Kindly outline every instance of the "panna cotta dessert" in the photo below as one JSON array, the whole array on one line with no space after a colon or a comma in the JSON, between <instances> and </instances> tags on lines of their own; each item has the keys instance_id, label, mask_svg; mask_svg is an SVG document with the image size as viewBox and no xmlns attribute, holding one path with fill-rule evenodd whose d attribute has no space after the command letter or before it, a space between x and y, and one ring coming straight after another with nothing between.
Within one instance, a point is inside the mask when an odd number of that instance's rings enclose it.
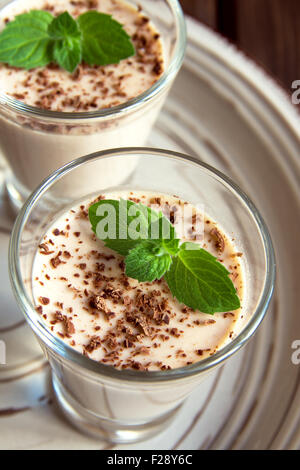
<instances>
[{"instance_id":1,"label":"panna cotta dessert","mask_svg":"<svg viewBox=\"0 0 300 470\"><path fill-rule=\"evenodd\" d=\"M68 419L83 431L113 442L133 442L153 436L169 425L190 393L190 407L203 407L221 374L221 366L251 338L265 314L273 290L275 265L269 235L263 220L247 196L224 175L191 157L159 149L121 149L79 159L71 168L63 168L54 179L50 177L33 193L25 210L21 211L12 236L10 247L10 275L17 301L36 335L50 365L53 387L58 403ZM128 162L137 156L139 160L135 171L124 185L98 186L97 191L89 192L89 181L84 179L84 171L121 159ZM74 173L81 176L81 193L67 201L59 197L61 188ZM238 373L233 362L227 381L235 383ZM204 388L201 383L209 377L210 381Z\"/></svg>"},{"instance_id":2,"label":"panna cotta dessert","mask_svg":"<svg viewBox=\"0 0 300 470\"><path fill-rule=\"evenodd\" d=\"M166 31L161 32L156 25L159 20L159 14L153 19L146 14L138 3L118 0L16 0L4 6L0 12L0 82L4 105L0 107L0 150L8 163L12 174L8 186L9 194L21 203L42 180L58 168L80 156L109 148L139 146L144 145L161 108L173 80L165 80L156 92L144 98L145 94L168 72L168 67L174 59L175 47L179 39L176 21L173 17L174 28L166 35ZM15 20L22 22L22 15L32 15L35 10L42 12L42 25L56 18L55 33L51 32L56 44L49 43L49 48L61 47L59 58L53 53L55 59L43 66L31 68L32 62L21 61L28 53L21 48L17 51L21 62L13 62L13 51L11 59L6 57L1 36L9 27L13 31ZM55 35L59 35L63 21L74 21L81 37L80 47L74 35L74 46L82 48L82 59L71 73L69 68L74 56L63 57L66 42L61 46ZM99 178L109 185L110 171L100 174L85 174L93 191L99 187ZM131 166L116 165L113 171L123 182L137 164L132 159ZM89 38L90 31L103 31L97 22L99 13L111 19L102 36ZM129 57L120 59L124 44L128 47L129 41L132 47ZM65 195L72 194L75 182L64 188ZM122 50L116 58L114 49ZM102 59L105 65L94 65ZM106 48L102 54L103 43ZM174 10L168 13L175 15Z\"/></svg>"},{"instance_id":3,"label":"panna cotta dessert","mask_svg":"<svg viewBox=\"0 0 300 470\"><path fill-rule=\"evenodd\" d=\"M235 337L243 320L243 296L244 280L242 254L235 249L234 240L213 220L199 208L174 196L147 192L123 191L104 193L97 198L84 200L58 216L41 240L34 260L32 277L33 293L37 310L49 330L77 351L100 363L109 365L119 369L130 369L149 371L173 369L190 365L214 354ZM90 207L97 201L117 201L122 200L149 207L157 214L161 212L175 230L182 243L190 242L192 259L195 244L216 258L218 266L226 268L242 307L228 311L220 311L211 315L185 305L174 296L168 284L172 285L170 277L171 267L166 272L166 276L147 282L142 282L127 275L126 257L115 251L92 230L89 214ZM186 295L190 295L193 288L191 284Z\"/></svg>"},{"instance_id":4,"label":"panna cotta dessert","mask_svg":"<svg viewBox=\"0 0 300 470\"><path fill-rule=\"evenodd\" d=\"M101 66L94 66L83 63L79 64L75 71L71 73L54 63L28 70L21 68L12 67L6 64L0 64L0 88L8 95L23 102L28 105L47 110L62 112L79 112L94 111L119 105L136 97L151 87L164 72L164 59L162 43L160 35L147 16L131 5L121 0L25 0L14 2L2 11L0 22L1 30L18 15L35 10L39 10L51 13L55 18L66 10L73 18L77 18L85 12L96 11L110 15L122 25L132 40L135 50L135 54L116 64Z\"/></svg>"}]
</instances>

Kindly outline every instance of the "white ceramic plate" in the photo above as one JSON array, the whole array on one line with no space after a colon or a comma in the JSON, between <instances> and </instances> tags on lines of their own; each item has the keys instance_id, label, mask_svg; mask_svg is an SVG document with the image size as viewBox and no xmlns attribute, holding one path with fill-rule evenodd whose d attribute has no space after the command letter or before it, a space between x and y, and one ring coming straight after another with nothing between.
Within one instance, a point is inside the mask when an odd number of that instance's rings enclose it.
<instances>
[{"instance_id":1,"label":"white ceramic plate","mask_svg":"<svg viewBox=\"0 0 300 470\"><path fill-rule=\"evenodd\" d=\"M300 366L292 363L292 343L300 338L299 296L299 272L296 260L299 259L299 189L300 119L289 99L272 80L228 43L205 27L188 20L189 42L184 65L149 142L152 146L173 149L196 156L218 168L233 178L252 198L266 220L273 238L278 264L276 289L271 308L254 339L240 352L196 390L183 407L174 423L159 436L134 446L111 446L81 435L64 421L50 395L48 366L41 359L37 345L31 341L27 327L23 324L9 289L7 267L1 264L1 303L0 340L4 336L13 352L10 371L0 365L0 449L173 449L300 449ZM1 234L0 238L1 260L5 259L9 232L12 222L2 198L0 217Z\"/></svg>"}]
</instances>

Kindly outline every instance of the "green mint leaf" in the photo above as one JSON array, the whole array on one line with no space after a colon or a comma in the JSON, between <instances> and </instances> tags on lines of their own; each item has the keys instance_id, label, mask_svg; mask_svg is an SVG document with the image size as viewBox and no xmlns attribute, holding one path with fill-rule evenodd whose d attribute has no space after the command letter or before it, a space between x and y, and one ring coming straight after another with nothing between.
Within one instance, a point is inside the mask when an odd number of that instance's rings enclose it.
<instances>
[{"instance_id":1,"label":"green mint leaf","mask_svg":"<svg viewBox=\"0 0 300 470\"><path fill-rule=\"evenodd\" d=\"M81 61L81 46L80 41L74 41L68 42L68 47L64 41L60 41L55 43L53 52L53 56L58 65L66 70L71 73L73 73Z\"/></svg>"},{"instance_id":2,"label":"green mint leaf","mask_svg":"<svg viewBox=\"0 0 300 470\"><path fill-rule=\"evenodd\" d=\"M179 251L180 239L177 239L174 227L172 227L174 230L173 238L170 239L166 239L162 238L162 244L165 250L171 255L177 255L178 251Z\"/></svg>"},{"instance_id":3,"label":"green mint leaf","mask_svg":"<svg viewBox=\"0 0 300 470\"><path fill-rule=\"evenodd\" d=\"M122 60L135 54L135 50L130 38L120 23L115 20L109 15L95 11L89 11L79 16L77 20L78 24L83 36L82 43L82 55L85 62L90 65L106 65L118 63Z\"/></svg>"},{"instance_id":4,"label":"green mint leaf","mask_svg":"<svg viewBox=\"0 0 300 470\"><path fill-rule=\"evenodd\" d=\"M32 10L28 12L20 14L15 17L13 21L8 22L6 25L6 29L12 27L13 27L17 24L24 26L32 26L33 24L37 27L42 30L47 30L49 25L53 20L54 18L51 13L43 10Z\"/></svg>"},{"instance_id":5,"label":"green mint leaf","mask_svg":"<svg viewBox=\"0 0 300 470\"><path fill-rule=\"evenodd\" d=\"M173 295L178 301L195 310L210 314L218 312L225 312L240 308L240 302L236 290L227 270L215 257L195 243L187 242L181 244L172 225L163 215L140 203L135 203L128 200L108 200L104 199L92 205L89 209L89 217L93 230L99 239L103 240L106 246L117 252L125 257L126 275L141 282L151 282L164 276Z\"/></svg>"},{"instance_id":6,"label":"green mint leaf","mask_svg":"<svg viewBox=\"0 0 300 470\"><path fill-rule=\"evenodd\" d=\"M140 223L137 229L140 233L140 237L134 239L130 237L129 230L128 228L138 215L135 218L133 215L129 215L130 208L135 205L134 202L121 200L108 200L104 199L96 203L89 208L89 218L94 232L98 238L104 241L106 246L124 256L126 256L131 249L135 247L141 238L146 238L145 234L146 228L146 219L141 218L142 226Z\"/></svg>"},{"instance_id":7,"label":"green mint leaf","mask_svg":"<svg viewBox=\"0 0 300 470\"><path fill-rule=\"evenodd\" d=\"M49 36L54 40L53 57L59 66L71 73L75 70L82 60L82 51L81 42L82 36L77 23L70 15L68 12L64 12L53 20L48 29Z\"/></svg>"},{"instance_id":8,"label":"green mint leaf","mask_svg":"<svg viewBox=\"0 0 300 470\"><path fill-rule=\"evenodd\" d=\"M127 276L136 279L140 282L151 282L157 279L161 279L171 266L172 258L169 254L164 251L163 247L159 242L157 243L150 241L142 241L131 250L125 259L126 268L125 272Z\"/></svg>"},{"instance_id":9,"label":"green mint leaf","mask_svg":"<svg viewBox=\"0 0 300 470\"><path fill-rule=\"evenodd\" d=\"M179 241L176 237L175 229L163 215L140 203L138 204L128 200L108 200L104 199L92 205L89 209L89 218L94 232L98 238L104 241L106 246L124 256L125 256L136 246L143 240L150 240L160 246L163 246L165 251L170 254L178 251Z\"/></svg>"},{"instance_id":10,"label":"green mint leaf","mask_svg":"<svg viewBox=\"0 0 300 470\"><path fill-rule=\"evenodd\" d=\"M19 68L30 69L37 67L42 67L48 64L52 61L52 43L48 33L48 28L54 17L49 12L33 10L28 13L18 15L13 21L9 22L0 34L0 61Z\"/></svg>"},{"instance_id":11,"label":"green mint leaf","mask_svg":"<svg viewBox=\"0 0 300 470\"><path fill-rule=\"evenodd\" d=\"M80 15L76 22L67 11L55 18L47 11L33 10L17 16L13 21L9 22L0 34L0 61L16 67L27 69L45 66L54 61L63 68L72 73L83 59L88 65L106 65L118 63L123 59L132 56L136 52L129 36L123 28L123 26L109 15L92 10Z\"/></svg>"},{"instance_id":12,"label":"green mint leaf","mask_svg":"<svg viewBox=\"0 0 300 470\"><path fill-rule=\"evenodd\" d=\"M186 243L182 245L177 257L173 258L173 262L168 272L166 273L165 278L173 295L178 301L195 310L198 310L204 313L213 314L216 312L225 312L240 308L240 302L233 284L229 277L229 273L225 267L212 255L207 251L192 243Z\"/></svg>"}]
</instances>

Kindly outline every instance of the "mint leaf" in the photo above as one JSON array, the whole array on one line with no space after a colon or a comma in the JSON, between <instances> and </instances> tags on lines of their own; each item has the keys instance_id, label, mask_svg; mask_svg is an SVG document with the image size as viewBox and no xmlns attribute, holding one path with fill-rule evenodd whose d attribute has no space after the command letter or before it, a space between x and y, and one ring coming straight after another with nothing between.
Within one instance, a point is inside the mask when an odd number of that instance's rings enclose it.
<instances>
[{"instance_id":1,"label":"mint leaf","mask_svg":"<svg viewBox=\"0 0 300 470\"><path fill-rule=\"evenodd\" d=\"M48 32L48 28L54 17L49 12L33 10L28 13L19 15L12 21L7 24L5 28L0 34L0 61L19 68L31 69L37 67L42 67L48 64L52 61L52 42L49 37Z\"/></svg>"},{"instance_id":2,"label":"mint leaf","mask_svg":"<svg viewBox=\"0 0 300 470\"><path fill-rule=\"evenodd\" d=\"M89 11L79 16L77 20L78 24L83 36L82 45L82 50L83 60L90 65L107 65L117 63L121 60L129 57L135 54L134 47L129 36L123 28L123 26L109 15L95 11Z\"/></svg>"},{"instance_id":3,"label":"mint leaf","mask_svg":"<svg viewBox=\"0 0 300 470\"><path fill-rule=\"evenodd\" d=\"M130 224L138 217L138 213L136 216L129 215L130 207L136 205L130 201L125 201L121 199L120 201L116 200L102 200L96 203L89 208L89 218L94 232L98 238L104 241L106 246L124 256L126 256L131 249L135 247L140 238L146 238L147 231L146 220L142 217L142 225L138 227L140 235L139 237L134 239L130 236L129 229Z\"/></svg>"},{"instance_id":4,"label":"mint leaf","mask_svg":"<svg viewBox=\"0 0 300 470\"><path fill-rule=\"evenodd\" d=\"M178 301L195 310L198 310L204 313L213 314L216 312L225 312L240 308L240 302L233 284L229 277L229 273L225 267L212 255L204 249L200 248L191 249L193 244L183 244L176 258L174 258L170 269L166 274L165 278L173 295Z\"/></svg>"},{"instance_id":5,"label":"mint leaf","mask_svg":"<svg viewBox=\"0 0 300 470\"><path fill-rule=\"evenodd\" d=\"M38 28L47 31L49 24L53 21L53 17L51 13L43 10L31 10L29 12L17 15L14 19L6 24L6 29L11 27L15 27L17 24L28 27L34 25Z\"/></svg>"},{"instance_id":6,"label":"mint leaf","mask_svg":"<svg viewBox=\"0 0 300 470\"><path fill-rule=\"evenodd\" d=\"M70 15L68 12L64 12L53 20L48 29L49 36L54 40L53 57L56 62L63 68L72 73L80 63L82 59L82 53L81 42L82 36L77 23Z\"/></svg>"},{"instance_id":7,"label":"mint leaf","mask_svg":"<svg viewBox=\"0 0 300 470\"><path fill-rule=\"evenodd\" d=\"M160 246L164 246L165 251L172 254L179 248L179 241L176 237L175 229L163 215L142 204L137 204L128 200L108 200L104 199L92 205L89 209L89 218L94 232L98 238L104 241L106 246L124 256L143 240L150 240Z\"/></svg>"},{"instance_id":8,"label":"mint leaf","mask_svg":"<svg viewBox=\"0 0 300 470\"><path fill-rule=\"evenodd\" d=\"M195 310L210 314L217 312L225 312L240 308L240 303L236 290L227 270L215 257L195 243L187 242L181 244L172 225L163 215L140 203L137 204L128 200L108 200L104 199L89 207L89 217L94 233L110 248L125 257L126 275L141 282L151 282L164 276L167 283L173 295L178 301Z\"/></svg>"},{"instance_id":9,"label":"mint leaf","mask_svg":"<svg viewBox=\"0 0 300 470\"><path fill-rule=\"evenodd\" d=\"M46 66L53 61L68 71L72 73L83 60L90 65L105 65L114 64L134 54L135 50L130 38L121 24L108 15L93 10L83 14L75 21L67 11L55 18L47 11L33 10L17 16L13 21L9 22L0 34L0 61L16 67L27 69Z\"/></svg>"},{"instance_id":10,"label":"mint leaf","mask_svg":"<svg viewBox=\"0 0 300 470\"><path fill-rule=\"evenodd\" d=\"M164 248L169 254L173 255L177 255L178 251L179 251L180 239L175 238L176 237L175 228L174 230L174 238L168 240L169 239L162 239L162 244Z\"/></svg>"},{"instance_id":11,"label":"mint leaf","mask_svg":"<svg viewBox=\"0 0 300 470\"><path fill-rule=\"evenodd\" d=\"M161 279L163 275L167 272L171 265L172 261L172 257L163 249L163 244L149 241L142 241L133 248L125 258L125 262L126 268L125 272L127 276L136 279L140 282L151 282L157 279Z\"/></svg>"}]
</instances>

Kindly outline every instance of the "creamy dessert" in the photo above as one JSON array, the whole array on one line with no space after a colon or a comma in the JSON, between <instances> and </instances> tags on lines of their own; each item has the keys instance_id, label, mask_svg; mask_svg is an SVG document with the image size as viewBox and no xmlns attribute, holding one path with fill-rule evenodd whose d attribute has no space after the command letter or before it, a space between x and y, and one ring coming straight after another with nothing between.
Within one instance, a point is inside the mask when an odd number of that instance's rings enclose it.
<instances>
[{"instance_id":1,"label":"creamy dessert","mask_svg":"<svg viewBox=\"0 0 300 470\"><path fill-rule=\"evenodd\" d=\"M150 282L140 282L126 276L123 257L105 246L104 242L98 239L92 231L87 211L93 200L85 200L61 214L49 228L41 241L35 257L32 278L36 308L50 331L78 351L96 361L119 369L154 370L166 370L190 365L212 355L235 337L237 326L243 317L241 309L209 315L187 307L174 298L164 278ZM126 199L152 207L157 211L162 210L170 220L183 241L195 241L214 256L227 268L241 302L243 297L243 281L242 254L234 248L234 240L230 239L214 221L199 209L175 196L136 191L104 193L99 199Z\"/></svg>"},{"instance_id":2,"label":"creamy dessert","mask_svg":"<svg viewBox=\"0 0 300 470\"><path fill-rule=\"evenodd\" d=\"M73 18L77 18L84 12L94 10L110 15L122 25L131 38L137 54L116 64L101 66L91 66L84 63L79 65L73 74L52 63L46 66L28 70L12 67L6 64L0 64L0 88L7 94L29 105L48 110L63 112L77 112L94 111L119 105L139 95L151 87L163 73L164 67L163 49L160 35L147 17L134 7L120 0L26 0L21 0L13 3L3 10L0 19L0 30L17 15L32 10L41 10L50 12L54 17L67 10Z\"/></svg>"},{"instance_id":3,"label":"creamy dessert","mask_svg":"<svg viewBox=\"0 0 300 470\"><path fill-rule=\"evenodd\" d=\"M9 97L34 107L34 111L16 109L14 105L0 105L0 150L10 166L12 175L7 185L9 193L15 204L19 205L39 183L53 171L78 157L109 148L139 146L143 146L148 138L151 128L163 104L172 80L162 84L160 91L146 101L139 100L133 108L121 111L115 109L117 105L122 105L139 96L160 79L171 61L175 43L164 45L170 40L158 31L153 21L145 15L139 7L119 0L19 0L8 3L0 12L0 29L15 18L18 14L36 9L47 11L54 16L66 10L75 18L85 12L94 10L108 14L121 23L130 37L135 48L135 54L127 59L121 60L118 64L101 66L90 66L82 62L72 74L54 64L30 70L21 69L0 63L0 88L5 97ZM119 182L124 181L134 168L136 163L133 158L130 165L117 164L104 173L88 173L84 176L89 182L91 191L96 191L100 181L102 187L109 187L112 172L119 177ZM75 196L76 180L70 181L63 189L62 196ZM95 112L105 110L105 115L96 116ZM90 116L78 114L92 112ZM58 112L55 116L52 111Z\"/></svg>"}]
</instances>

